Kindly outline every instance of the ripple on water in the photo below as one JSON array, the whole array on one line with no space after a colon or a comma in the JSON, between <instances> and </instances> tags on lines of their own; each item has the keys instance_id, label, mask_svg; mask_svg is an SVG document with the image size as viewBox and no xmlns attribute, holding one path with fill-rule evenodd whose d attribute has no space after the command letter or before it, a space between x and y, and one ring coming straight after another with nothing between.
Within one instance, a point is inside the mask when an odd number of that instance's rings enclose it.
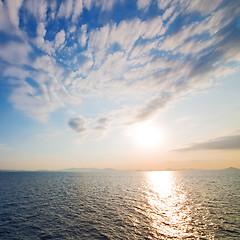
<instances>
[{"instance_id":1,"label":"ripple on water","mask_svg":"<svg viewBox=\"0 0 240 240\"><path fill-rule=\"evenodd\" d=\"M240 214L240 174L228 175L222 171L200 172L127 172L103 173L0 173L0 239L202 239L237 239L240 234L239 230Z\"/></svg>"}]
</instances>

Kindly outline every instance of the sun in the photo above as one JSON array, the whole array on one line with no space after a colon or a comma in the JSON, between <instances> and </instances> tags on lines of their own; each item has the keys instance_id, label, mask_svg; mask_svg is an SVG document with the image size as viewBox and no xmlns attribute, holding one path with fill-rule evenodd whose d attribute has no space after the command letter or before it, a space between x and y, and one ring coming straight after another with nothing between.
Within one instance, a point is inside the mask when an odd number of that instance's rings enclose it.
<instances>
[{"instance_id":1,"label":"sun","mask_svg":"<svg viewBox=\"0 0 240 240\"><path fill-rule=\"evenodd\" d=\"M164 141L164 135L162 130L158 127L151 123L142 123L135 126L133 132L133 136L136 143L141 147L149 149L156 148L162 145Z\"/></svg>"}]
</instances>

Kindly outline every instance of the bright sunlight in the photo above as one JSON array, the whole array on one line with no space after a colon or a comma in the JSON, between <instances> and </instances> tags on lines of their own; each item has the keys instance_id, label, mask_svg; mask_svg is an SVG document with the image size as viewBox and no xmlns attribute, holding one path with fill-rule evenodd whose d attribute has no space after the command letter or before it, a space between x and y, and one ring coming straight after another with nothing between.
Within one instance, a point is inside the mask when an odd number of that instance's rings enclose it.
<instances>
[{"instance_id":1,"label":"bright sunlight","mask_svg":"<svg viewBox=\"0 0 240 240\"><path fill-rule=\"evenodd\" d=\"M142 147L147 148L147 149L150 148L150 149L155 148L162 145L164 140L164 135L162 130L158 127L151 123L144 123L136 125L133 131L133 136L136 143Z\"/></svg>"}]
</instances>

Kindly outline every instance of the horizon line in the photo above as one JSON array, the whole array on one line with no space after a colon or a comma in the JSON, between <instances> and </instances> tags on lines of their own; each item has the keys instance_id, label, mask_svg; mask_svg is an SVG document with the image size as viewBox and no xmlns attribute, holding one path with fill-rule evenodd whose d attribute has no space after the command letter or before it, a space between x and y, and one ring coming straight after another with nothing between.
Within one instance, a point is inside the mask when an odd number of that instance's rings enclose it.
<instances>
[{"instance_id":1,"label":"horizon line","mask_svg":"<svg viewBox=\"0 0 240 240\"><path fill-rule=\"evenodd\" d=\"M146 170L138 169L124 169L104 168L70 168L54 170L46 169L31 170L27 170L21 169L22 170L12 169L0 169L0 172L110 172L119 171L117 172L132 171L140 172L157 171L211 171L230 170L239 170L240 172L240 168L230 166L230 167L223 168L219 169L209 169L193 168L173 169L174 168L159 169L155 170L151 169L144 169Z\"/></svg>"}]
</instances>

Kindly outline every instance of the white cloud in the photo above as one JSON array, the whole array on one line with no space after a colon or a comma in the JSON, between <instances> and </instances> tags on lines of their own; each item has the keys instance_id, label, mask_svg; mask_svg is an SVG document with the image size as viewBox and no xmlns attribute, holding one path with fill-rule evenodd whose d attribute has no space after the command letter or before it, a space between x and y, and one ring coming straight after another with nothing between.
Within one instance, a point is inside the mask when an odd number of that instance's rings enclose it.
<instances>
[{"instance_id":1,"label":"white cloud","mask_svg":"<svg viewBox=\"0 0 240 240\"><path fill-rule=\"evenodd\" d=\"M141 26L141 21L138 19L133 19L135 20L128 21L124 21L120 22L118 26L114 25L112 28L110 33L109 36L110 43L115 43L113 42L119 43L122 49L127 51L127 53L131 49L135 42L139 37L142 31Z\"/></svg>"},{"instance_id":2,"label":"white cloud","mask_svg":"<svg viewBox=\"0 0 240 240\"><path fill-rule=\"evenodd\" d=\"M153 59L151 56L151 51L157 52L158 40L156 42L148 41L143 45L139 44L134 48L133 47L136 41L141 37L147 37L151 39L159 35L159 28L161 32L161 17L148 21L142 22L138 19L134 19L130 21L123 21L116 25L107 25L95 31L92 31L89 38L89 50L94 53L95 63L94 69L88 74L86 79L90 86L89 90L93 89L104 94L110 94L110 99L115 93L115 97L119 96L119 92L127 95L137 92L141 94L147 91L154 93L160 92L165 93L170 99L165 101L161 96L157 98L139 108L139 112L135 114L134 121L138 121L141 119L150 118L156 114L163 108L185 94L193 92L193 89L201 89L206 88L212 85L212 78L219 70L205 60L200 56L188 62L182 62L182 60L168 60L167 57ZM214 17L214 14L200 24L195 23L190 25L172 37L171 49L176 49L176 54L179 50L184 54L191 54L199 52L206 48L211 47L223 40L223 37L214 37L205 42L197 43L195 39L187 41L188 37L200 34L207 30L207 26ZM120 51L113 54L107 53L107 49L117 42L122 47ZM88 66L92 67L93 62L91 59ZM167 50L163 45L159 49ZM212 58L212 63L216 62L216 58ZM177 49L181 44L185 47ZM160 26L156 31L155 26ZM127 57L129 51L131 54ZM195 71L195 75L191 74ZM148 87L146 91L146 83ZM156 107L152 107L155 103ZM164 43L170 39L168 38ZM196 71L198 65L199 69ZM228 73L233 72L229 70Z\"/></svg>"},{"instance_id":3,"label":"white cloud","mask_svg":"<svg viewBox=\"0 0 240 240\"><path fill-rule=\"evenodd\" d=\"M57 33L55 37L55 42L54 46L56 50L57 49L63 45L65 41L65 32L63 29Z\"/></svg>"},{"instance_id":4,"label":"white cloud","mask_svg":"<svg viewBox=\"0 0 240 240\"><path fill-rule=\"evenodd\" d=\"M225 77L226 77L235 73L239 70L238 69L237 67L221 66L217 68L214 72L214 77L218 79L218 78ZM238 61L240 62L240 58Z\"/></svg>"},{"instance_id":5,"label":"white cloud","mask_svg":"<svg viewBox=\"0 0 240 240\"><path fill-rule=\"evenodd\" d=\"M107 43L109 35L110 28L108 24L101 28L91 32L89 38L89 47L91 48L102 49L107 47Z\"/></svg>"},{"instance_id":6,"label":"white cloud","mask_svg":"<svg viewBox=\"0 0 240 240\"><path fill-rule=\"evenodd\" d=\"M56 0L51 0L50 4L49 5L49 6L51 10L50 15L52 19L54 19L56 15L57 4Z\"/></svg>"},{"instance_id":7,"label":"white cloud","mask_svg":"<svg viewBox=\"0 0 240 240\"><path fill-rule=\"evenodd\" d=\"M66 18L66 19L70 18L71 14L72 16L73 6L73 1L71 0L67 0L62 2L58 11L58 17L62 18Z\"/></svg>"},{"instance_id":8,"label":"white cloud","mask_svg":"<svg viewBox=\"0 0 240 240\"><path fill-rule=\"evenodd\" d=\"M9 98L9 101L18 109L24 112L29 116L37 120L42 121L46 121L50 112L54 112L55 110L61 106L63 106L63 103L59 101L50 101L52 100L47 101L44 98L44 94L46 93L42 93L42 96L35 96L36 92L36 89L26 84L22 84L21 86L13 89L11 94ZM44 84L41 90L43 91L47 91L47 89L44 89Z\"/></svg>"},{"instance_id":9,"label":"white cloud","mask_svg":"<svg viewBox=\"0 0 240 240\"><path fill-rule=\"evenodd\" d=\"M8 42L8 43L4 45L0 45L0 58L3 60L8 62L12 64L22 65L30 63L29 62L29 53L31 52L32 48L27 43L15 42L11 41L13 42Z\"/></svg>"},{"instance_id":10,"label":"white cloud","mask_svg":"<svg viewBox=\"0 0 240 240\"><path fill-rule=\"evenodd\" d=\"M46 30L43 22L40 22L37 27L37 33L38 37L42 37L43 38L45 36L46 32Z\"/></svg>"},{"instance_id":11,"label":"white cloud","mask_svg":"<svg viewBox=\"0 0 240 240\"><path fill-rule=\"evenodd\" d=\"M35 43L39 49L40 49L46 53L50 55L54 54L53 42L51 42L47 40L45 41L43 37L39 36L35 39Z\"/></svg>"},{"instance_id":12,"label":"white cloud","mask_svg":"<svg viewBox=\"0 0 240 240\"><path fill-rule=\"evenodd\" d=\"M10 81L15 84L13 86L12 91L9 97L9 101L13 104L14 107L24 112L29 116L37 120L41 121L45 121L48 119L49 113L56 111L59 108L65 106L65 104L69 104L73 105L78 104L82 101L79 95L75 95L71 90L66 89L67 85L66 84L68 81L68 86L70 89L72 80L70 78L74 79L74 75L70 71L65 69L57 63L52 57L46 56L39 57L32 63L31 67L35 68L35 70L31 70L25 71L21 69L15 67L11 67L5 70L4 74L7 76L18 80Z\"/></svg>"},{"instance_id":13,"label":"white cloud","mask_svg":"<svg viewBox=\"0 0 240 240\"><path fill-rule=\"evenodd\" d=\"M173 1L171 0L157 0L157 2L159 9L164 9Z\"/></svg>"},{"instance_id":14,"label":"white cloud","mask_svg":"<svg viewBox=\"0 0 240 240\"><path fill-rule=\"evenodd\" d=\"M83 3L84 7L88 9L89 11L91 9L92 3L95 1L93 0L83 0Z\"/></svg>"},{"instance_id":15,"label":"white cloud","mask_svg":"<svg viewBox=\"0 0 240 240\"><path fill-rule=\"evenodd\" d=\"M151 39L157 36L164 34L165 33L161 31L162 27L162 19L159 15L159 17L156 17L143 23L142 24L142 35L141 33L142 38L147 38Z\"/></svg>"},{"instance_id":16,"label":"white cloud","mask_svg":"<svg viewBox=\"0 0 240 240\"><path fill-rule=\"evenodd\" d=\"M121 1L125 1L123 0L100 0L102 1L96 0L82 0L83 7L85 7L89 12L93 6L100 8L100 9L102 12L107 11L111 11L113 7L116 3L116 2Z\"/></svg>"},{"instance_id":17,"label":"white cloud","mask_svg":"<svg viewBox=\"0 0 240 240\"><path fill-rule=\"evenodd\" d=\"M83 0L83 4L85 8L87 8L90 12L91 7L94 6L99 7L102 12L105 11L110 11L113 7L116 2L120 0L100 0L102 1L96 0Z\"/></svg>"},{"instance_id":18,"label":"white cloud","mask_svg":"<svg viewBox=\"0 0 240 240\"><path fill-rule=\"evenodd\" d=\"M72 19L73 22L76 22L77 18L81 15L83 8L83 4L82 0L75 0L73 12Z\"/></svg>"},{"instance_id":19,"label":"white cloud","mask_svg":"<svg viewBox=\"0 0 240 240\"><path fill-rule=\"evenodd\" d=\"M138 0L137 3L138 8L141 9L148 9L151 3L151 0Z\"/></svg>"},{"instance_id":20,"label":"white cloud","mask_svg":"<svg viewBox=\"0 0 240 240\"><path fill-rule=\"evenodd\" d=\"M121 52L116 52L112 54L109 54L106 58L104 62L99 69L94 72L90 73L89 79L90 78L94 78L97 83L101 75L103 76L101 79L101 83L109 81L113 80L112 79L121 77L121 76L124 71L125 66L126 68L126 56Z\"/></svg>"},{"instance_id":21,"label":"white cloud","mask_svg":"<svg viewBox=\"0 0 240 240\"><path fill-rule=\"evenodd\" d=\"M195 11L199 12L204 15L207 14L211 13L213 11L221 4L222 0L210 0L212 1L204 0L193 0L195 1L190 1L190 3L187 9L189 11Z\"/></svg>"},{"instance_id":22,"label":"white cloud","mask_svg":"<svg viewBox=\"0 0 240 240\"><path fill-rule=\"evenodd\" d=\"M45 36L47 31L46 31L45 27L45 23L41 22L39 22L37 26L37 35L33 42L37 48L41 49L41 50L50 55L54 54L54 41L49 41L44 39ZM61 37L60 35L59 37ZM56 36L55 37L56 39Z\"/></svg>"},{"instance_id":23,"label":"white cloud","mask_svg":"<svg viewBox=\"0 0 240 240\"><path fill-rule=\"evenodd\" d=\"M168 51L173 50L178 47L182 45L183 44L185 40L194 35L195 35L194 29L196 25L196 23L193 23L193 24L172 35L167 37L164 42L160 45L159 49Z\"/></svg>"},{"instance_id":24,"label":"white cloud","mask_svg":"<svg viewBox=\"0 0 240 240\"><path fill-rule=\"evenodd\" d=\"M77 28L75 27L77 26L73 25L68 29L68 32L71 33L66 35L71 36L69 35L75 33Z\"/></svg>"},{"instance_id":25,"label":"white cloud","mask_svg":"<svg viewBox=\"0 0 240 240\"><path fill-rule=\"evenodd\" d=\"M109 47L116 43L122 48L120 49L128 53L132 49L135 43L140 37L144 39L150 39L163 34L162 30L162 24L161 17L156 17L150 20L141 22L140 20L136 18L132 20L128 21L121 21L118 25L114 24L110 25L108 24L97 30L90 33L88 45L90 50L94 51L96 62L95 61L96 66L100 66L104 58Z\"/></svg>"},{"instance_id":26,"label":"white cloud","mask_svg":"<svg viewBox=\"0 0 240 240\"><path fill-rule=\"evenodd\" d=\"M52 101L61 102L60 106L65 103L76 104L80 104L81 100L80 96L75 94L71 92L71 86L74 80L75 74L56 63L54 59L50 57L45 55L36 59L32 66L38 70L37 74L33 76L36 81L44 88L48 91L45 99L51 99ZM67 86L69 89L68 91L66 88Z\"/></svg>"},{"instance_id":27,"label":"white cloud","mask_svg":"<svg viewBox=\"0 0 240 240\"><path fill-rule=\"evenodd\" d=\"M164 19L162 20L167 20L168 18L172 16L175 10L175 5L173 4L168 8L166 9L162 17Z\"/></svg>"},{"instance_id":28,"label":"white cloud","mask_svg":"<svg viewBox=\"0 0 240 240\"><path fill-rule=\"evenodd\" d=\"M47 55L45 55L43 56L39 57L33 62L32 66L37 69L40 70L41 70L50 74L53 76L56 76L57 78L62 75L63 71L63 69L58 65L56 63L55 59Z\"/></svg>"},{"instance_id":29,"label":"white cloud","mask_svg":"<svg viewBox=\"0 0 240 240\"><path fill-rule=\"evenodd\" d=\"M196 48L200 50L204 48L204 44L207 47L211 44L215 43L210 38L215 37L214 41L216 42L221 40L221 35L216 37L213 35L220 32L220 30L227 26L236 16L236 14L231 14L232 10L233 12L233 7L227 7L223 9L221 9L214 14L206 18L201 22L194 22L188 26L186 28L185 26L180 30L174 34L170 36L167 37L164 42L160 45L159 49L168 51L173 50L174 50L179 47L183 48L182 47L183 43L189 44L190 42L186 43L187 40L195 36L198 36L205 33L209 33L210 34L209 38L204 41L200 42L201 47L200 48L199 43L192 49L192 52L196 52ZM196 44L196 40L191 40L194 46L194 41ZM210 44L207 44L209 40ZM183 52L181 49L179 51ZM199 36L198 39L200 39Z\"/></svg>"},{"instance_id":30,"label":"white cloud","mask_svg":"<svg viewBox=\"0 0 240 240\"><path fill-rule=\"evenodd\" d=\"M216 54L212 50L213 55L208 55L208 49L223 41L226 36L220 35L214 35L221 29L221 24L217 20L221 14L226 15L226 10L206 18L202 23L194 23L184 28L176 34L166 39L160 47L159 50L171 50L175 49L176 53L180 52L185 55L192 54L205 50L202 54L185 62L181 59L177 59L174 55L167 56L160 58L151 58L151 51L157 52L157 47L160 41L152 42L153 37L159 36L159 29L161 32L161 18L156 18L150 21L142 22L138 19L127 21L123 21L116 25L106 25L100 29L92 32L89 38L89 45L95 55L95 68L87 77L88 81L94 84L94 88L108 93L117 96L120 91L123 94L132 94L136 91L141 89L143 94L144 90L154 93L160 92L160 96L142 106L132 118L132 122L139 121L153 117L162 109L178 99L180 97L190 93L194 94L194 89L201 89L206 88L212 85L212 77L219 75L220 69L215 67L217 60L217 56L224 56L223 52L229 52L229 54L234 51L222 46L223 51L220 55ZM208 31L213 37L198 43L196 39L187 40L189 37L193 37ZM113 43L118 43L123 51L113 54L108 54L107 50ZM144 38L144 35L152 40L143 44L139 44L133 49L135 43L140 37ZM226 74L234 73L232 69L226 69ZM157 24L160 25L158 30L155 31ZM227 22L223 22L222 27L226 26ZM231 45L235 47L235 57L236 55L236 45ZM167 57L176 59L170 61ZM147 90L144 86L148 85ZM138 26L137 30L134 26ZM114 89L118 89L118 93ZM121 75L124 71L124 76ZM169 46L165 45L167 42Z\"/></svg>"},{"instance_id":31,"label":"white cloud","mask_svg":"<svg viewBox=\"0 0 240 240\"><path fill-rule=\"evenodd\" d=\"M35 86L30 85L27 81L19 81L18 86L14 87L8 100L13 104L13 106L20 110L24 112L29 116L37 120L42 121L47 121L49 113L53 112L59 108L64 106L66 103L75 104L79 103L79 98L70 95L70 94L60 82L57 78L52 78L50 74L39 73L35 74L32 73L31 77L35 83Z\"/></svg>"},{"instance_id":32,"label":"white cloud","mask_svg":"<svg viewBox=\"0 0 240 240\"><path fill-rule=\"evenodd\" d=\"M87 76L92 68L94 63L92 57L91 57L87 59L81 66L77 72L77 73L82 75Z\"/></svg>"},{"instance_id":33,"label":"white cloud","mask_svg":"<svg viewBox=\"0 0 240 240\"><path fill-rule=\"evenodd\" d=\"M19 21L19 10L22 4L23 0L17 0L11 1L13 0L7 0L6 3L8 11L9 18L13 25L14 24L18 29Z\"/></svg>"},{"instance_id":34,"label":"white cloud","mask_svg":"<svg viewBox=\"0 0 240 240\"><path fill-rule=\"evenodd\" d=\"M1 0L0 2L0 29L2 30L6 30L10 27L9 25L9 21L7 11L6 6Z\"/></svg>"},{"instance_id":35,"label":"white cloud","mask_svg":"<svg viewBox=\"0 0 240 240\"><path fill-rule=\"evenodd\" d=\"M113 8L114 4L119 0L105 0L99 1L95 0L95 4L101 8L101 11L109 11Z\"/></svg>"},{"instance_id":36,"label":"white cloud","mask_svg":"<svg viewBox=\"0 0 240 240\"><path fill-rule=\"evenodd\" d=\"M148 41L150 42L146 42L146 43L141 45L137 45L132 51L130 56L132 57L130 58L138 58L143 56L148 55L150 54L151 50L156 49L156 48L158 44L158 42L156 41Z\"/></svg>"},{"instance_id":37,"label":"white cloud","mask_svg":"<svg viewBox=\"0 0 240 240\"><path fill-rule=\"evenodd\" d=\"M37 18L37 37L31 43L48 54L37 58L33 61L29 61L29 53L33 50L28 43L29 39L23 34L21 39L0 45L0 59L13 65L27 65L35 70L22 71L17 67L12 66L6 69L4 74L12 79L20 78L18 86L14 86L10 99L14 106L34 118L45 121L50 113L67 104L79 104L83 97L102 96L111 100L113 105L117 102L117 108L121 108L121 102L126 96L133 99L137 107L129 117L131 122L144 120L153 117L164 108L186 94L211 86L213 77L226 76L236 70L223 65L231 61L240 61L239 36L234 20L238 13L237 3L228 5L217 11L217 1L210 4L209 11L216 11L208 16L204 6L199 8L203 19L188 24L182 23L177 31L168 36L164 34L175 19L187 7L190 12L194 11L201 2L182 1L177 3L173 1L158 1L159 8L165 10L163 17L158 16L144 21L140 19L123 20L118 23L110 22L97 29L91 28L85 24L79 27L76 23L82 11L83 6L89 10L94 6L104 11L109 11L114 5L116 1L63 1L57 14L59 18L72 19L73 23L68 24L69 30L63 29L55 34L55 39L51 42L46 40L48 25L46 14L47 5L45 1L26 1L27 9ZM49 17L55 18L57 8L56 0L49 4ZM6 5L0 0L0 20L4 21ZM142 9L150 7L151 1L138 1L138 7ZM12 16L12 21L17 25L19 7L15 7ZM95 119L96 129L103 129L107 128L103 120L99 122ZM37 86L32 86L27 82L26 77L31 77ZM79 48L74 41L78 41L80 47L84 48L84 52L78 52ZM224 64L219 68L219 61ZM58 65L56 60L63 63ZM141 98L145 100L137 101Z\"/></svg>"},{"instance_id":38,"label":"white cloud","mask_svg":"<svg viewBox=\"0 0 240 240\"><path fill-rule=\"evenodd\" d=\"M23 68L17 67L12 66L7 68L6 68L4 72L4 75L10 77L22 79L24 79L28 77L29 77L29 75L28 71L21 69Z\"/></svg>"},{"instance_id":39,"label":"white cloud","mask_svg":"<svg viewBox=\"0 0 240 240\"><path fill-rule=\"evenodd\" d=\"M26 7L31 14L38 20L36 21L45 21L46 17L47 8L47 4L45 0L28 0L26 3Z\"/></svg>"},{"instance_id":40,"label":"white cloud","mask_svg":"<svg viewBox=\"0 0 240 240\"><path fill-rule=\"evenodd\" d=\"M80 35L78 39L78 41L81 46L81 47L85 47L87 42L88 37L87 34L87 25L85 24L86 25L82 25L81 28Z\"/></svg>"}]
</instances>

